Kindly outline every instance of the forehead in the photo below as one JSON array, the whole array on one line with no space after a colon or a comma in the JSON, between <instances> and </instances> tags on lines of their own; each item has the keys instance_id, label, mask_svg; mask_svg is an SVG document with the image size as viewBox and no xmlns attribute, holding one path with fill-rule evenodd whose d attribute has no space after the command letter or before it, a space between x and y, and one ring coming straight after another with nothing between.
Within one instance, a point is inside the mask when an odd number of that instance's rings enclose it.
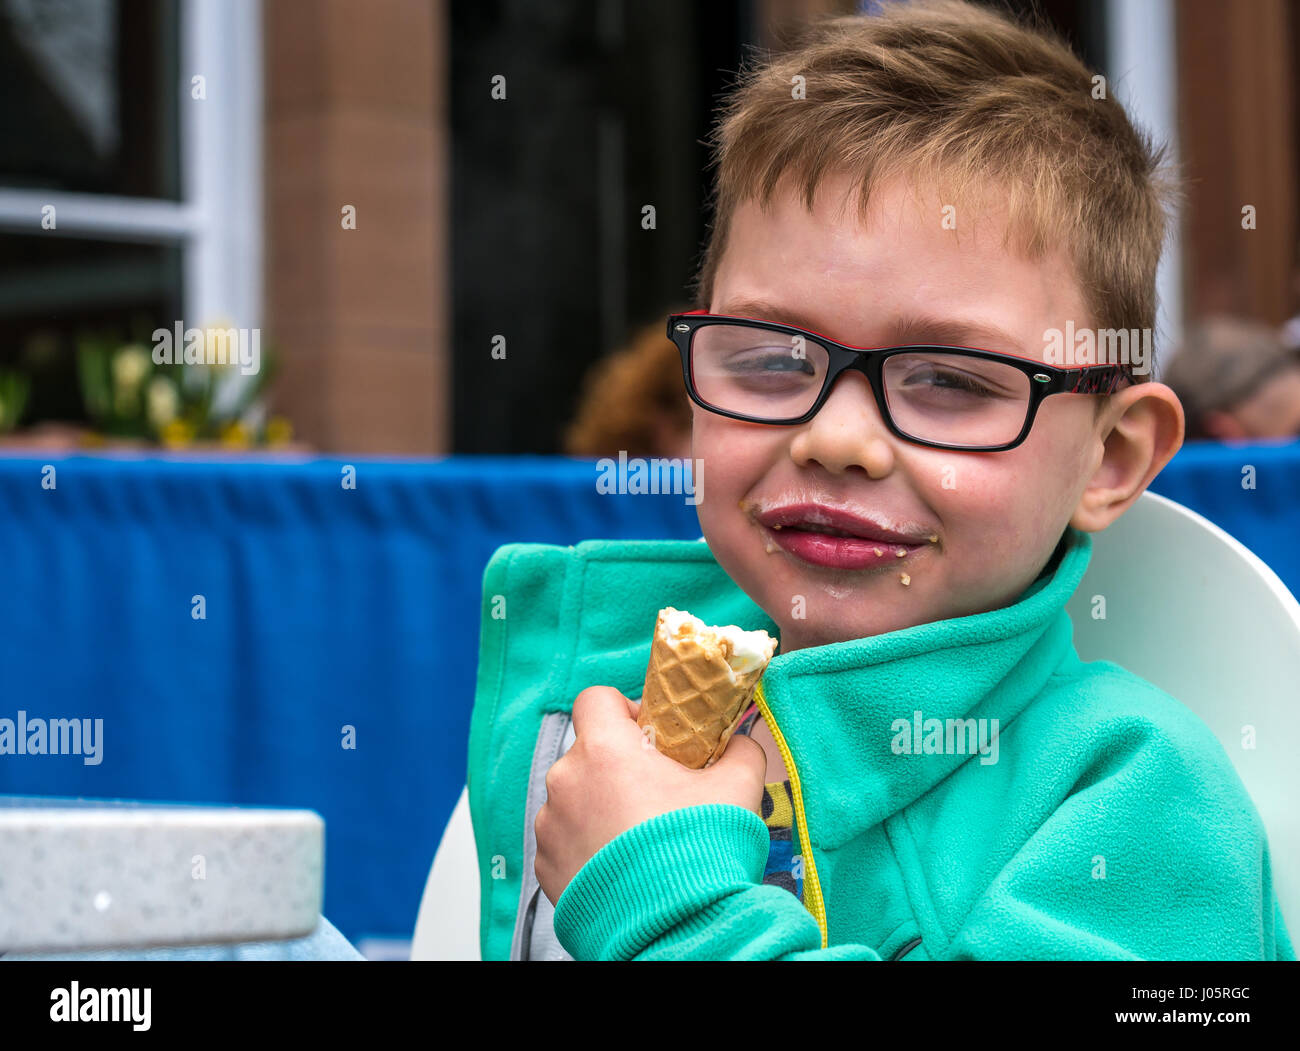
<instances>
[{"instance_id":1,"label":"forehead","mask_svg":"<svg viewBox=\"0 0 1300 1051\"><path fill-rule=\"evenodd\" d=\"M1032 354L1043 345L1045 329L1090 325L1083 294L1063 246L1050 246L1038 259L1019 249L1008 235L1010 213L993 193L971 194L945 202L943 187L891 179L873 188L863 211L854 179L839 174L826 177L819 185L811 209L792 185L782 184L766 207L751 199L737 206L729 220L726 247L713 284L710 309L715 312L732 302L760 302L783 310L785 316L769 318L813 329L853 346L885 345L891 332L913 328L920 319L939 319L956 325L1006 334L1015 344L1004 349Z\"/></svg>"}]
</instances>

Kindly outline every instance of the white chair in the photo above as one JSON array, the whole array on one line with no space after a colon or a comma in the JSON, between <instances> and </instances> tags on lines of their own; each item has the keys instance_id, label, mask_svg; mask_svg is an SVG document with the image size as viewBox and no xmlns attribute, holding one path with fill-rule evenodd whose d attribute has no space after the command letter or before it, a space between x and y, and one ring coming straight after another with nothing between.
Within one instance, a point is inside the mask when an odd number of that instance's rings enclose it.
<instances>
[{"instance_id":1,"label":"white chair","mask_svg":"<svg viewBox=\"0 0 1300 1051\"><path fill-rule=\"evenodd\" d=\"M466 786L449 819L431 869L422 898L411 948L411 960L480 960L480 888L476 846Z\"/></svg>"},{"instance_id":2,"label":"white chair","mask_svg":"<svg viewBox=\"0 0 1300 1051\"><path fill-rule=\"evenodd\" d=\"M1074 625L1074 644L1083 661L1109 659L1162 688L1197 714L1219 738L1251 796L1267 830L1276 892L1292 938L1300 921L1300 823L1290 802L1300 795L1296 758L1300 753L1300 605L1274 572L1247 548L1205 518L1171 500L1146 491L1115 524L1095 536L1090 568L1066 608ZM476 855L467 799L464 791L445 832L425 889L413 942L412 959L479 959L479 887ZM1243 748L1245 726L1254 727L1255 748Z\"/></svg>"},{"instance_id":3,"label":"white chair","mask_svg":"<svg viewBox=\"0 0 1300 1051\"><path fill-rule=\"evenodd\" d=\"M1300 821L1294 806L1300 786L1300 604L1274 572L1250 550L1208 520L1172 500L1147 492L1116 523L1094 537L1094 554L1088 571L1066 608L1073 621L1075 647L1083 661L1109 659L1153 683L1194 711L1218 737L1251 797L1267 830L1273 879L1279 902L1292 939L1300 922ZM1095 596L1105 597L1105 619L1094 618ZM1243 747L1247 727L1254 727L1254 748Z\"/></svg>"}]
</instances>

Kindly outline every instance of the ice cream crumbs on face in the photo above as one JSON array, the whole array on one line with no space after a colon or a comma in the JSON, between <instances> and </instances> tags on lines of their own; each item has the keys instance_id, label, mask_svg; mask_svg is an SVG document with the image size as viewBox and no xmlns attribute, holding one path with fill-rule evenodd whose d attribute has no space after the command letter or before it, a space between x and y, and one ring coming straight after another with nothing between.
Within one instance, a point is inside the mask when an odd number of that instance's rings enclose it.
<instances>
[{"instance_id":1,"label":"ice cream crumbs on face","mask_svg":"<svg viewBox=\"0 0 1300 1051\"><path fill-rule=\"evenodd\" d=\"M774 652L778 642L764 630L746 631L735 625L713 627L687 612L667 607L660 613L659 630L661 635L670 646L679 638L693 635L712 636L718 638L733 675L744 675L766 664Z\"/></svg>"}]
</instances>

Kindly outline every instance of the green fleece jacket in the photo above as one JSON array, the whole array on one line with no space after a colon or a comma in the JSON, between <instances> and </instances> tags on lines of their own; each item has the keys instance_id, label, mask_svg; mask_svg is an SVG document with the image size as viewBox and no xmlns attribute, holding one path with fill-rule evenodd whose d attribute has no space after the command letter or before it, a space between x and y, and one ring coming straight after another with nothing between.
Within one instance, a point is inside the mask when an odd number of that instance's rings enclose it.
<instances>
[{"instance_id":1,"label":"green fleece jacket","mask_svg":"<svg viewBox=\"0 0 1300 1051\"><path fill-rule=\"evenodd\" d=\"M587 862L556 902L553 931L575 959L1146 959L1295 959L1275 895L1265 828L1223 748L1201 719L1160 689L1109 661L1081 662L1065 606L1088 568L1092 537L1070 528L1042 575L1008 608L775 656L757 697L791 772L804 899L762 880L771 834L758 814L730 804L701 805L660 815L618 835ZM519 900L528 773L543 714L570 710L577 693L591 684L613 685L633 699L640 695L656 613L665 604L687 609L707 621L776 631L769 618L722 572L703 541L592 541L571 548L512 544L499 549L485 571L480 658L467 779L481 872L481 946L484 959L508 959Z\"/></svg>"}]
</instances>

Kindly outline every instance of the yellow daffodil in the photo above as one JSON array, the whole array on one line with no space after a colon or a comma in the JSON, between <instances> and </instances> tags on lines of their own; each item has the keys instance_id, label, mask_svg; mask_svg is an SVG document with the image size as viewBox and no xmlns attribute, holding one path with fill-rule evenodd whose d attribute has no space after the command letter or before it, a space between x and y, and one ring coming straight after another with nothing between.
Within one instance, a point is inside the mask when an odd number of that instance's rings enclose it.
<instances>
[{"instance_id":1,"label":"yellow daffodil","mask_svg":"<svg viewBox=\"0 0 1300 1051\"><path fill-rule=\"evenodd\" d=\"M183 447L189 445L193 438L194 432L193 428L187 421L177 418L167 423L161 428L160 439L163 445L170 447Z\"/></svg>"},{"instance_id":2,"label":"yellow daffodil","mask_svg":"<svg viewBox=\"0 0 1300 1051\"><path fill-rule=\"evenodd\" d=\"M251 440L248 430L239 421L231 421L223 425L220 436L221 444L230 447L246 448L250 446Z\"/></svg>"},{"instance_id":3,"label":"yellow daffodil","mask_svg":"<svg viewBox=\"0 0 1300 1051\"><path fill-rule=\"evenodd\" d=\"M273 416L267 423L265 429L265 438L268 445L277 446L288 444L292 440L293 430L291 422L285 416Z\"/></svg>"}]
</instances>

